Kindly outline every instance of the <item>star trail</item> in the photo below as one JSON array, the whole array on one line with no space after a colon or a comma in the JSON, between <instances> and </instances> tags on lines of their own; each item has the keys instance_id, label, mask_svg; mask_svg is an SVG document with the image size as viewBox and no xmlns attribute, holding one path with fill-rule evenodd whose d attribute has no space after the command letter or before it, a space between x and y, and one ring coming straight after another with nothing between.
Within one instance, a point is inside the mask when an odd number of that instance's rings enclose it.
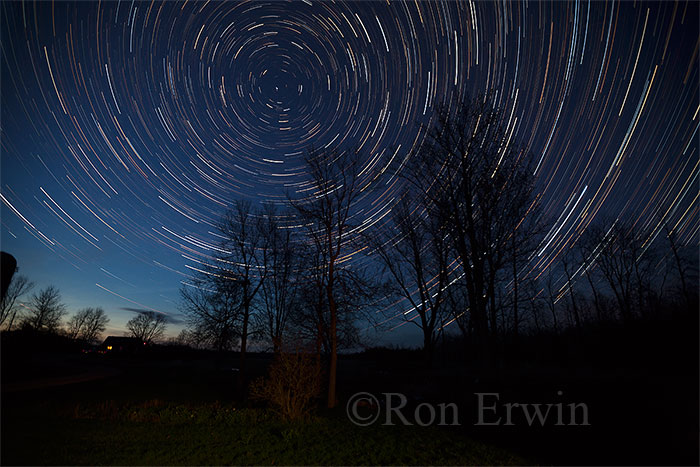
<instances>
[{"instance_id":1,"label":"star trail","mask_svg":"<svg viewBox=\"0 0 700 467\"><path fill-rule=\"evenodd\" d=\"M70 307L104 305L118 330L131 315L128 306L177 314L177 290L210 255L217 241L213 224L236 199L284 203L287 196L308 197L310 188L303 157L308 148L356 147L364 157L364 172L384 174L378 181L366 176L354 219L365 230L379 229L404 190L399 172L412 153L420 148L437 109L489 90L506 113L508 135L532 153L543 212L551 222L530 271L544 271L590 224L603 217L632 220L652 243L667 223L684 243L698 243L698 128L700 124L698 86L698 2L310 2L113 2L2 2L2 249L16 256L21 271L42 286L51 283L62 289Z\"/></svg>"}]
</instances>

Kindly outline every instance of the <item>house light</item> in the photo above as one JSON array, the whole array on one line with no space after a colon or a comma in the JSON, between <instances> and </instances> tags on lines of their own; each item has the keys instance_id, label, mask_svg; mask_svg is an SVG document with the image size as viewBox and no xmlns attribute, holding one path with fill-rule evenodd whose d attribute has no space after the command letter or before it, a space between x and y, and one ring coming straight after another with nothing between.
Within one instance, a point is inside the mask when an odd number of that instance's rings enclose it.
<instances>
[{"instance_id":1,"label":"house light","mask_svg":"<svg viewBox=\"0 0 700 467\"><path fill-rule=\"evenodd\" d=\"M112 350L112 346L110 344L108 347L107 345L107 350Z\"/></svg>"}]
</instances>

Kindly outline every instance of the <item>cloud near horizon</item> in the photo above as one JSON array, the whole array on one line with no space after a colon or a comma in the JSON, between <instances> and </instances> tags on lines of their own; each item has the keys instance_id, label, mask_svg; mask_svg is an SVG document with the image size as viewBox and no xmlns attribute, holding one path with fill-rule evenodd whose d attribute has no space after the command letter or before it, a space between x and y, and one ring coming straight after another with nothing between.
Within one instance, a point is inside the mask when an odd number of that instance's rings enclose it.
<instances>
[{"instance_id":1,"label":"cloud near horizon","mask_svg":"<svg viewBox=\"0 0 700 467\"><path fill-rule=\"evenodd\" d=\"M169 324L178 325L184 323L184 320L178 317L169 314L164 312L158 312L153 310L147 309L127 307L122 307L119 309L123 310L141 314L152 313L158 313L162 314L166 316L166 322Z\"/></svg>"}]
</instances>

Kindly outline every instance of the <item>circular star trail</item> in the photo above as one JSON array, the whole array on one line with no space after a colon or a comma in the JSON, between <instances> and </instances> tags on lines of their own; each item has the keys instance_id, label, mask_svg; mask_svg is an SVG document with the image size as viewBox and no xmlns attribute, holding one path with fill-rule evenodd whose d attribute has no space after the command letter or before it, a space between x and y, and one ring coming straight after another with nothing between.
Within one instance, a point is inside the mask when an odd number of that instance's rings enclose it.
<instances>
[{"instance_id":1,"label":"circular star trail","mask_svg":"<svg viewBox=\"0 0 700 467\"><path fill-rule=\"evenodd\" d=\"M358 201L355 221L377 230L404 191L397 170L421 144L440 104L447 106L489 90L508 117L507 133L533 154L544 213L552 224L534 267L544 269L592 222L603 217L632 219L652 240L667 222L684 242L698 242L698 3L484 2L123 2L2 3L2 249L14 252L28 272L42 268L37 249L56 258L45 271L70 286L142 306L172 310L178 284L200 260L211 254L213 224L236 199L283 202L287 196L307 196L309 179L302 160L307 148L357 148L363 156L365 172L384 174Z\"/></svg>"}]
</instances>

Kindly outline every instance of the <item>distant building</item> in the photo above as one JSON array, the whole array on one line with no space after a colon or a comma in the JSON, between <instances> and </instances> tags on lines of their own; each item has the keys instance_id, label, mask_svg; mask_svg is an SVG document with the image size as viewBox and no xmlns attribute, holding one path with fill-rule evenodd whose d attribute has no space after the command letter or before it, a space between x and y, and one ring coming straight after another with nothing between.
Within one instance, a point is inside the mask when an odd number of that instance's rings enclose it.
<instances>
[{"instance_id":1,"label":"distant building","mask_svg":"<svg viewBox=\"0 0 700 467\"><path fill-rule=\"evenodd\" d=\"M141 350L146 344L140 340L134 337L112 336L108 336L103 343L99 346L99 350L108 353L135 353Z\"/></svg>"}]
</instances>

